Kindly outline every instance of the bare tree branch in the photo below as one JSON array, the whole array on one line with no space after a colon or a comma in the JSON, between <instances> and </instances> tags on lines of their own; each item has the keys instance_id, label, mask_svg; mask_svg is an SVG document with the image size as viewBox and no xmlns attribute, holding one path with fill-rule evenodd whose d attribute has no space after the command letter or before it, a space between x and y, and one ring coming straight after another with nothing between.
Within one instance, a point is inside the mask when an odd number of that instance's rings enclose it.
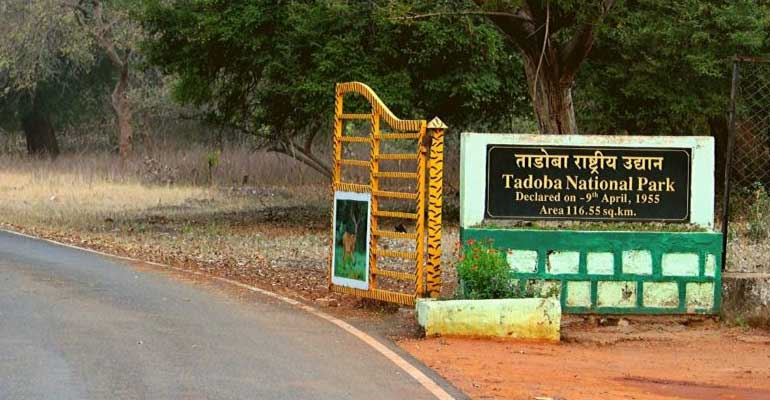
<instances>
[{"instance_id":1,"label":"bare tree branch","mask_svg":"<svg viewBox=\"0 0 770 400\"><path fill-rule=\"evenodd\" d=\"M93 0L93 15L94 27L90 30L99 44L105 52L113 65L117 68L121 69L125 67L125 62L128 57L121 57L116 49L108 30L106 29L107 25L104 20L102 2L99 0Z\"/></svg>"},{"instance_id":2,"label":"bare tree branch","mask_svg":"<svg viewBox=\"0 0 770 400\"><path fill-rule=\"evenodd\" d=\"M266 150L270 151L280 153L291 157L303 163L318 172L327 177L331 177L332 173L331 168L316 158L314 155L306 153L303 148L290 141L276 141Z\"/></svg>"},{"instance_id":3,"label":"bare tree branch","mask_svg":"<svg viewBox=\"0 0 770 400\"><path fill-rule=\"evenodd\" d=\"M312 146L314 138L317 136L318 130L318 129L311 128L305 141L304 147L305 151L309 153L312 152Z\"/></svg>"},{"instance_id":4,"label":"bare tree branch","mask_svg":"<svg viewBox=\"0 0 770 400\"><path fill-rule=\"evenodd\" d=\"M537 101L537 86L541 68L542 64L546 51L546 49L549 44L549 39L550 31L549 33L550 23L550 4L549 0L546 0L545 30L541 53L538 62L536 70L534 83L532 85L532 97L533 101Z\"/></svg>"},{"instance_id":5,"label":"bare tree branch","mask_svg":"<svg viewBox=\"0 0 770 400\"><path fill-rule=\"evenodd\" d=\"M499 9L495 11L513 15L517 18L513 18L507 15L489 15L489 18L522 52L526 56L534 59L540 51L540 47L536 44L539 40L532 41L532 37L538 33L538 26L543 24L538 24L529 10L523 7L519 7L516 12L512 13L503 11ZM473 0L481 8L489 2L486 0Z\"/></svg>"}]
</instances>

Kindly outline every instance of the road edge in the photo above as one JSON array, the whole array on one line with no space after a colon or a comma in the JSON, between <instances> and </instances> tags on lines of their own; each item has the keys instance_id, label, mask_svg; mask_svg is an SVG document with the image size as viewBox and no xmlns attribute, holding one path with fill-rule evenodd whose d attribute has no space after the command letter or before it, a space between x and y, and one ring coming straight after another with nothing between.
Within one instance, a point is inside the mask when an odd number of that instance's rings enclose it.
<instances>
[{"instance_id":1,"label":"road edge","mask_svg":"<svg viewBox=\"0 0 770 400\"><path fill-rule=\"evenodd\" d=\"M206 274L199 271L193 271L161 263L112 254L96 250L69 244L8 229L3 227L0 231L35 240L44 241L52 244L111 258L138 263L142 263L193 275L201 276L238 287L281 301L324 320L336 326L357 338L375 351L379 353L409 375L435 397L440 400L455 400L455 397L451 395L435 381L418 368L377 339L352 325L340 319L301 302L271 291L226 278Z\"/></svg>"}]
</instances>

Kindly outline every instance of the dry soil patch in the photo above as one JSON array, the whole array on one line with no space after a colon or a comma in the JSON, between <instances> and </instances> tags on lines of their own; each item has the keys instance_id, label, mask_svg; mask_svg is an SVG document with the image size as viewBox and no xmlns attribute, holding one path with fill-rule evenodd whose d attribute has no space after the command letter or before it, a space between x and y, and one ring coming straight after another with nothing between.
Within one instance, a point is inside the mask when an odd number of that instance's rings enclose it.
<instances>
[{"instance_id":1,"label":"dry soil patch","mask_svg":"<svg viewBox=\"0 0 770 400\"><path fill-rule=\"evenodd\" d=\"M679 325L646 325L640 328L628 327L595 328L593 334L582 328L567 328L567 333L574 329L580 332L568 342L553 344L454 338L435 338L420 340L403 340L400 345L475 399L623 399L646 400L679 399L770 399L770 336L766 332L720 327L683 327ZM579 339L591 336L594 340Z\"/></svg>"}]
</instances>

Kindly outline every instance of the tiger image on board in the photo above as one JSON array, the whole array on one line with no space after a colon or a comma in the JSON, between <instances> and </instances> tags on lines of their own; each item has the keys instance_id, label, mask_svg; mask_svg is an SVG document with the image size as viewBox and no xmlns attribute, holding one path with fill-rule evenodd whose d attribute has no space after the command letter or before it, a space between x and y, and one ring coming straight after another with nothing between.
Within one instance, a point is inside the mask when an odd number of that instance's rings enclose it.
<instances>
[{"instance_id":1,"label":"tiger image on board","mask_svg":"<svg viewBox=\"0 0 770 400\"><path fill-rule=\"evenodd\" d=\"M351 287L368 290L369 262L369 228L371 195L367 193L345 192L335 192L333 264L332 282L338 285Z\"/></svg>"}]
</instances>

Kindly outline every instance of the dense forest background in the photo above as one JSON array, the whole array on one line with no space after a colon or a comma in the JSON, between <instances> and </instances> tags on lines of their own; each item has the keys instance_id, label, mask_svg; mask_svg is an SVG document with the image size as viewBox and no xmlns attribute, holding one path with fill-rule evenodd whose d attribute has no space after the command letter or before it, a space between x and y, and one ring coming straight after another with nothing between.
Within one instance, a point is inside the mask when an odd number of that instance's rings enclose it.
<instances>
[{"instance_id":1,"label":"dense forest background","mask_svg":"<svg viewBox=\"0 0 770 400\"><path fill-rule=\"evenodd\" d=\"M330 159L327 153L335 82L358 80L368 83L400 117L440 118L451 126L448 153L457 152L457 139L461 131L671 135L710 135L716 137L721 157L725 142L733 55L764 56L770 53L770 4L755 1L559 0L484 1L442 0L313 1L309 2L242 0L5 0L0 8L0 152L54 157L59 154L116 154L115 160L140 160L148 170L178 170L177 176L152 179L206 181L228 158L228 149L278 160L271 152L295 159L302 168L328 176ZM167 149L196 151L195 164L170 164L173 158ZM245 165L226 179L238 181L251 174Z\"/></svg>"}]
</instances>

